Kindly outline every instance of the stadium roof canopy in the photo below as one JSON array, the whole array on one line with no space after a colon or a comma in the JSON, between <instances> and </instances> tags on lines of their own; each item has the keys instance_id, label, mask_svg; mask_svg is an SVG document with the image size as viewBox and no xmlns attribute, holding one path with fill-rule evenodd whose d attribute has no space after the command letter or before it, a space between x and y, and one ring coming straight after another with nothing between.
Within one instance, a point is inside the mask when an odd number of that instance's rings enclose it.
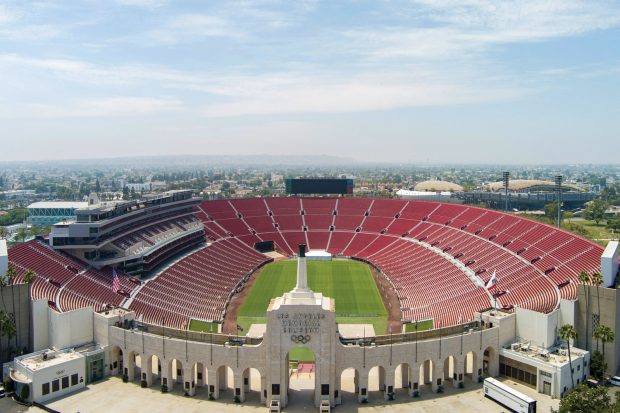
<instances>
[{"instance_id":1,"label":"stadium roof canopy","mask_svg":"<svg viewBox=\"0 0 620 413\"><path fill-rule=\"evenodd\" d=\"M463 191L463 187L457 184L451 182L443 181L431 180L427 180L429 181L424 181L419 183L415 185L414 190L417 191Z\"/></svg>"},{"instance_id":2,"label":"stadium roof canopy","mask_svg":"<svg viewBox=\"0 0 620 413\"><path fill-rule=\"evenodd\" d=\"M44 201L42 202L36 202L29 205L28 208L51 209L57 208L60 209L78 209L83 208L88 206L88 202L78 202L56 201Z\"/></svg>"},{"instance_id":3,"label":"stadium roof canopy","mask_svg":"<svg viewBox=\"0 0 620 413\"><path fill-rule=\"evenodd\" d=\"M554 182L542 180L509 180L509 190L514 191L555 191L556 187ZM585 192L586 190L576 185L563 183L562 187L564 191L568 190ZM491 191L498 191L503 190L503 181L490 183L488 186Z\"/></svg>"}]
</instances>

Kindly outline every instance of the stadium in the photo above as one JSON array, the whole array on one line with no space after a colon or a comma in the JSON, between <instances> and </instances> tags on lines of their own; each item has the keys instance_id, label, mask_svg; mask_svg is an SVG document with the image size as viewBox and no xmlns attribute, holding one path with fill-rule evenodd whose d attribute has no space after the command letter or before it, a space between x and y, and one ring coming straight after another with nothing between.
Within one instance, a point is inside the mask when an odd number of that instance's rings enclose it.
<instances>
[{"instance_id":1,"label":"stadium","mask_svg":"<svg viewBox=\"0 0 620 413\"><path fill-rule=\"evenodd\" d=\"M8 249L8 261L18 284L31 273L32 334L15 340L32 343L35 353L14 359L12 379L20 386L31 386L31 399L41 401L61 395L37 385L36 370L24 368L32 357L60 357L66 349L92 343L84 355L86 365L97 365L86 381L117 374L148 387L157 383L168 392L177 382L190 397L201 387L214 399L230 388L236 401L245 401L253 380L261 381L257 396L264 405L286 407L291 369L309 368L315 375L315 405L328 408L344 402L344 380L351 380L355 400L363 402L374 396L390 400L398 388L410 397L448 385L461 387L482 377L504 375L544 393L560 397L574 381L582 382L588 377L593 322L616 326L618 247L613 241L607 249L569 232L501 212L461 204L375 198L289 196L206 201L193 197L191 191L173 191L135 201L100 202L92 198L87 207L76 210L76 220L55 224L50 234ZM581 332L571 346L572 360L567 360L557 329L569 322ZM619 366L620 352L616 343L605 354L611 372ZM77 337L69 325L91 324L89 337ZM579 278L583 273L603 275L601 288ZM605 308L592 315L592 300ZM586 295L591 306L582 305ZM370 386L371 376L379 378Z\"/></svg>"}]
</instances>

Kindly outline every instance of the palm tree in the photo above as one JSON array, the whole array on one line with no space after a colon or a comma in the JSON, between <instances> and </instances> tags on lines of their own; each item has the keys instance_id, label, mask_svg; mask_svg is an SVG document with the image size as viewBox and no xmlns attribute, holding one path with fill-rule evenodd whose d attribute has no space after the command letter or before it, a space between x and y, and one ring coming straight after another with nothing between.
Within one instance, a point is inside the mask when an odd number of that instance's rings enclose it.
<instances>
[{"instance_id":1,"label":"palm tree","mask_svg":"<svg viewBox=\"0 0 620 413\"><path fill-rule=\"evenodd\" d=\"M14 294L15 289L14 288L15 281L17 274L15 268L11 265L10 264L6 272L6 276L8 280L8 285L12 286L11 287L12 305L12 309L13 319L15 323L17 323L16 322L15 299ZM15 335L15 344L16 348L18 348L17 341L17 335Z\"/></svg>"},{"instance_id":2,"label":"palm tree","mask_svg":"<svg viewBox=\"0 0 620 413\"><path fill-rule=\"evenodd\" d=\"M603 360L605 360L605 343L612 342L614 341L615 337L614 331L610 328L604 325L601 324L594 330L593 334L596 339L602 341L602 348Z\"/></svg>"},{"instance_id":3,"label":"palm tree","mask_svg":"<svg viewBox=\"0 0 620 413\"><path fill-rule=\"evenodd\" d=\"M40 235L40 228L35 225L31 225L33 226L28 230L28 235L35 237L39 235Z\"/></svg>"},{"instance_id":4,"label":"palm tree","mask_svg":"<svg viewBox=\"0 0 620 413\"><path fill-rule=\"evenodd\" d=\"M28 236L28 232L26 228L25 227L21 227L23 228L18 229L15 239L18 240L22 239L21 240L22 243L25 242L25 238Z\"/></svg>"},{"instance_id":5,"label":"palm tree","mask_svg":"<svg viewBox=\"0 0 620 413\"><path fill-rule=\"evenodd\" d=\"M589 335L588 331L589 317L590 319L589 310L589 289L585 285L591 282L590 277L588 273L583 270L578 276L579 281L584 285L584 293L586 308L586 315L585 332L586 330L585 339L586 339L585 348L588 349L588 339Z\"/></svg>"},{"instance_id":6,"label":"palm tree","mask_svg":"<svg viewBox=\"0 0 620 413\"><path fill-rule=\"evenodd\" d=\"M598 310L599 326L600 324L600 319L601 315L600 306L600 295L599 288L601 284L602 286L603 280L601 274L597 272L594 272L591 277L591 281L597 288L597 302ZM598 352L599 345L599 341L597 338L597 342L596 349Z\"/></svg>"},{"instance_id":7,"label":"palm tree","mask_svg":"<svg viewBox=\"0 0 620 413\"><path fill-rule=\"evenodd\" d=\"M565 341L567 345L569 362L571 377L572 388L574 388L574 380L572 362L570 349L571 345L570 344L570 340L576 340L577 336L577 332L573 326L569 324L564 324L559 330L559 334L561 339Z\"/></svg>"},{"instance_id":8,"label":"palm tree","mask_svg":"<svg viewBox=\"0 0 620 413\"><path fill-rule=\"evenodd\" d=\"M32 288L32 284L36 279L37 275L34 271L30 270L27 270L23 278L23 282L27 284L28 285L29 293L29 302L30 304L32 298L32 294L31 290ZM29 324L28 329L28 348L30 348L29 346L32 340L31 334L32 326L32 316L29 316L28 320Z\"/></svg>"}]
</instances>

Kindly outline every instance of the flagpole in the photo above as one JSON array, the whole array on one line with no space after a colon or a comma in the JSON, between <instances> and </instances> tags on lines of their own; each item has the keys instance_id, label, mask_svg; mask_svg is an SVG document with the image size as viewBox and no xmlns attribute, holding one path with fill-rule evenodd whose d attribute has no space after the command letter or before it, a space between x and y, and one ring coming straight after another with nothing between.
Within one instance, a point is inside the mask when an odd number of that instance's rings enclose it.
<instances>
[{"instance_id":1,"label":"flagpole","mask_svg":"<svg viewBox=\"0 0 620 413\"><path fill-rule=\"evenodd\" d=\"M393 353L392 344L392 329L390 325L389 329L390 337L390 367L392 364L392 351Z\"/></svg>"},{"instance_id":2,"label":"flagpole","mask_svg":"<svg viewBox=\"0 0 620 413\"><path fill-rule=\"evenodd\" d=\"M365 327L363 327L363 335L364 339L362 343L363 347L363 368L365 368L366 354L366 350L365 333Z\"/></svg>"},{"instance_id":3,"label":"flagpole","mask_svg":"<svg viewBox=\"0 0 620 413\"><path fill-rule=\"evenodd\" d=\"M416 321L415 340L415 361L417 364L418 358L418 321L416 317Z\"/></svg>"}]
</instances>

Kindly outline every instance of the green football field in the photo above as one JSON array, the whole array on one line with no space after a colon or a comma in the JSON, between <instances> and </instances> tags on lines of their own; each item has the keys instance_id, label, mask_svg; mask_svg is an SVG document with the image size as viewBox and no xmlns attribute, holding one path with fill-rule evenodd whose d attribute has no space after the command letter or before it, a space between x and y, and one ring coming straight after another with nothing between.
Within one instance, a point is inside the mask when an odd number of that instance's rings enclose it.
<instances>
[{"instance_id":1,"label":"green football field","mask_svg":"<svg viewBox=\"0 0 620 413\"><path fill-rule=\"evenodd\" d=\"M310 288L316 292L320 292L327 296L335 299L336 307L337 322L344 324L373 324L376 334L385 334L387 329L387 312L381 298L375 282L367 265L361 262L345 260L336 260L332 261L308 261L308 283ZM296 275L297 261L290 260L273 263L265 267L246 298L238 313L237 323L246 331L252 323L266 323L265 313L271 299L279 296L293 289L296 283Z\"/></svg>"}]
</instances>

